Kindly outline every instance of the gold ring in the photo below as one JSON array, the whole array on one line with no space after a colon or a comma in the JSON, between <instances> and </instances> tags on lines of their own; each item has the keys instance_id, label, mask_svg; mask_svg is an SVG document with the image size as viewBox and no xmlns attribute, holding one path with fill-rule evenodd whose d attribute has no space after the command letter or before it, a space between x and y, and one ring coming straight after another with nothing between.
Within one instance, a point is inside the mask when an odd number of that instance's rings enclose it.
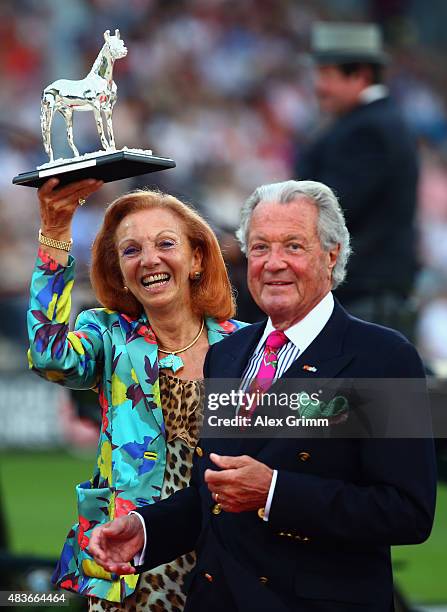
<instances>
[{"instance_id":1,"label":"gold ring","mask_svg":"<svg viewBox=\"0 0 447 612\"><path fill-rule=\"evenodd\" d=\"M78 202L79 206L83 206L84 205L86 201L85 199L81 197L82 198L79 198Z\"/></svg>"}]
</instances>

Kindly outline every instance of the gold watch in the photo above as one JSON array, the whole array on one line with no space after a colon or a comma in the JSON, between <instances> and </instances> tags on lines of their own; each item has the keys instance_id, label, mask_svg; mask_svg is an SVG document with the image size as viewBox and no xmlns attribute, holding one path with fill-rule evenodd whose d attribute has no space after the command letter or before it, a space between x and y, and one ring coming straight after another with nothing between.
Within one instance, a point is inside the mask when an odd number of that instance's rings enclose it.
<instances>
[{"instance_id":1,"label":"gold watch","mask_svg":"<svg viewBox=\"0 0 447 612\"><path fill-rule=\"evenodd\" d=\"M46 246L60 250L66 251L67 253L71 251L73 240L71 239L68 241L61 241L45 236L42 232L39 228L38 242Z\"/></svg>"}]
</instances>

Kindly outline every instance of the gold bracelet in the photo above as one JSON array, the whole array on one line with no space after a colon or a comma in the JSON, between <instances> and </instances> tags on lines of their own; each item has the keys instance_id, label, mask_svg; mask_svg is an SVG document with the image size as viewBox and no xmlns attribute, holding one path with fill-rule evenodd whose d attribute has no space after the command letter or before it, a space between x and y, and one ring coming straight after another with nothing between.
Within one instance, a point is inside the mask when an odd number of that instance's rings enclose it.
<instances>
[{"instance_id":1,"label":"gold bracelet","mask_svg":"<svg viewBox=\"0 0 447 612\"><path fill-rule=\"evenodd\" d=\"M42 244L49 247L68 252L70 252L72 247L73 241L71 238L70 241L60 241L43 235L41 229L39 229L38 241Z\"/></svg>"}]
</instances>

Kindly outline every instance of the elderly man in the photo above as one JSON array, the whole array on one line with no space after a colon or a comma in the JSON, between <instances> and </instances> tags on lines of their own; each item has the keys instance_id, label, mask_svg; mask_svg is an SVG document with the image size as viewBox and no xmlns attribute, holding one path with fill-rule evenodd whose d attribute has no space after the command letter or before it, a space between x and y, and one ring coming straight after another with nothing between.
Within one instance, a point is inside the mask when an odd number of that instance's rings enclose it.
<instances>
[{"instance_id":1,"label":"elderly man","mask_svg":"<svg viewBox=\"0 0 447 612\"><path fill-rule=\"evenodd\" d=\"M393 610L390 545L423 542L431 531L435 500L435 472L432 442L428 439L320 439L316 437L247 439L203 439L197 449L191 485L164 501L139 508L137 512L94 530L89 546L90 554L108 571L125 575L137 571L128 562L142 552L141 570L157 566L195 548L198 563L189 581L187 611L303 611L346 612L350 610L383 612ZM259 187L244 205L239 236L248 258L248 282L253 297L268 317L267 321L247 327L210 349L205 364L204 377L239 378L245 389L262 374L272 388L288 377L296 385L310 377L335 378L423 378L423 370L415 349L400 333L352 318L334 299L330 290L343 280L349 252L349 237L340 207L332 191L320 182L290 181Z\"/></svg>"}]
</instances>

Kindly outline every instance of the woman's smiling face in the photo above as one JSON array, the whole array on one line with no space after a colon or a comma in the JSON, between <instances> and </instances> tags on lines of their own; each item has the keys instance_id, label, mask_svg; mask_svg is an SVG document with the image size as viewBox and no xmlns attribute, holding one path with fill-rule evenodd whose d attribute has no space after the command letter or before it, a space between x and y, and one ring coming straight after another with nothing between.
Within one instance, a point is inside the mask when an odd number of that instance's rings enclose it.
<instances>
[{"instance_id":1,"label":"woman's smiling face","mask_svg":"<svg viewBox=\"0 0 447 612\"><path fill-rule=\"evenodd\" d=\"M132 212L121 221L116 230L116 241L120 266L123 277L124 284L142 305L147 314L165 311L191 303L191 288L190 275L201 270L201 256L200 249L192 249L182 219L168 209L158 207Z\"/></svg>"}]
</instances>

